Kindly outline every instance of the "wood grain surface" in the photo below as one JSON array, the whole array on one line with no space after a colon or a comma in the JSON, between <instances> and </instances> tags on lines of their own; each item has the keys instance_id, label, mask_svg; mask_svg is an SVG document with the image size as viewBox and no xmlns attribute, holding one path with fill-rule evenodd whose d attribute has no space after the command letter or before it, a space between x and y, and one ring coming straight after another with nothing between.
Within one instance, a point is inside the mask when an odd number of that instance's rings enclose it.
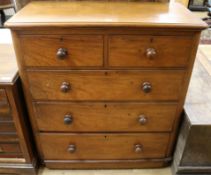
<instances>
[{"instance_id":1,"label":"wood grain surface","mask_svg":"<svg viewBox=\"0 0 211 175\"><path fill-rule=\"evenodd\" d=\"M109 38L109 55L108 61L110 66L119 67L146 67L150 68L155 67L186 67L187 63L188 63L189 53L186 51L190 49L192 42L192 37L176 36L154 36L132 35L115 35L110 37ZM151 58L147 58L147 49L151 48L155 50L155 56ZM171 47L168 46L171 45Z\"/></svg>"},{"instance_id":2,"label":"wood grain surface","mask_svg":"<svg viewBox=\"0 0 211 175\"><path fill-rule=\"evenodd\" d=\"M58 102L47 103L43 102L37 102L35 105L36 114L36 118L38 125L39 131L52 131L56 132L60 131L73 132L135 132L143 132L162 131L166 132L171 131L173 122L174 122L177 103L120 103L110 102L106 103L100 102L91 103L85 102L76 103L66 102L68 103L62 102L58 103ZM69 124L65 124L64 121L66 115L70 115L72 118L72 122ZM140 118L145 119L145 122L141 123Z\"/></svg>"},{"instance_id":3,"label":"wood grain surface","mask_svg":"<svg viewBox=\"0 0 211 175\"><path fill-rule=\"evenodd\" d=\"M0 121L7 120L9 119L7 118L11 118L11 111L8 101L6 94L4 89L0 89Z\"/></svg>"},{"instance_id":4,"label":"wood grain surface","mask_svg":"<svg viewBox=\"0 0 211 175\"><path fill-rule=\"evenodd\" d=\"M126 101L139 100L143 101L148 100L156 101L157 100L177 100L180 93L181 87L183 81L184 71L49 71L31 71L27 73L30 84L30 89L33 99L38 100L73 100L77 101L84 100L92 100L90 101L99 100L112 100L116 101L121 100ZM147 93L143 91L143 82L148 82L151 84L152 88L151 92ZM69 83L69 90L65 93L60 90L63 82Z\"/></svg>"},{"instance_id":5,"label":"wood grain surface","mask_svg":"<svg viewBox=\"0 0 211 175\"><path fill-rule=\"evenodd\" d=\"M20 11L12 18L6 23L6 27L41 27L39 26L48 27L68 27L72 26L75 27L82 26L87 27L94 26L92 27L106 26L143 27L156 27L177 28L202 29L206 27L207 25L199 19L197 18L183 6L178 3L140 2L119 2L111 1L107 2L99 1L86 1L64 2L54 2L33 2L28 5Z\"/></svg>"},{"instance_id":6,"label":"wood grain surface","mask_svg":"<svg viewBox=\"0 0 211 175\"><path fill-rule=\"evenodd\" d=\"M165 166L170 161L176 138L185 98L195 58L201 29L206 28L206 24L197 18L185 8L178 4L174 3L102 2L79 1L81 2L35 2L30 4L8 21L6 25L12 29L13 40L15 47L17 59L34 134L41 159L50 168L129 168L158 167ZM140 125L136 125L138 113L142 110L141 105L144 109L143 112L148 116L146 126L139 129ZM73 50L72 61L64 49L59 50L59 57L66 56L67 60L57 61L55 57L60 47L67 47L69 54ZM144 54L149 58L153 60L144 60ZM172 108L166 109L166 105L172 105ZM71 125L65 125L72 120ZM83 45L82 49L77 44ZM66 113L70 118L65 118ZM74 41L77 47L73 47ZM159 125L161 130L157 130ZM166 121L161 119L165 117Z\"/></svg>"},{"instance_id":7,"label":"wood grain surface","mask_svg":"<svg viewBox=\"0 0 211 175\"><path fill-rule=\"evenodd\" d=\"M53 67L60 66L64 67L69 66L69 67L86 66L103 66L103 36L93 35L72 35L66 36L52 35L43 37L42 35L38 36L30 35L32 36L24 36L21 40L24 54L25 66L49 66ZM63 58L57 58L57 53L59 48L63 48L67 50L67 55Z\"/></svg>"},{"instance_id":8,"label":"wood grain surface","mask_svg":"<svg viewBox=\"0 0 211 175\"><path fill-rule=\"evenodd\" d=\"M44 158L51 160L86 160L106 160L114 159L114 160L118 159L122 160L127 159L154 158L161 158L165 157L165 154L169 137L169 134L158 133L156 134L148 134L150 133L144 134L52 134L44 133L40 135L40 136L43 149L44 153ZM68 146L73 144L76 148L74 153L67 152ZM140 144L143 150L140 152L135 152L135 145Z\"/></svg>"}]
</instances>

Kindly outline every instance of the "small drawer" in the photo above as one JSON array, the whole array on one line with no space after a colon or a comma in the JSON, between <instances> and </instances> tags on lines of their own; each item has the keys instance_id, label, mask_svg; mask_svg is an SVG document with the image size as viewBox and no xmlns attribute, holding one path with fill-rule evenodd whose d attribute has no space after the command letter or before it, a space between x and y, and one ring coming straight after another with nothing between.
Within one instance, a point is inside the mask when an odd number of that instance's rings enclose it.
<instances>
[{"instance_id":1,"label":"small drawer","mask_svg":"<svg viewBox=\"0 0 211 175\"><path fill-rule=\"evenodd\" d=\"M150 133L142 134L60 134L42 133L40 136L40 143L43 149L44 159L59 160L57 159L68 160L82 160L113 159L129 159L152 158L164 158L168 144L169 134L165 133L156 133L148 134Z\"/></svg>"},{"instance_id":2,"label":"small drawer","mask_svg":"<svg viewBox=\"0 0 211 175\"><path fill-rule=\"evenodd\" d=\"M19 144L13 143L0 143L0 154L15 153L21 153L20 147Z\"/></svg>"},{"instance_id":3,"label":"small drawer","mask_svg":"<svg viewBox=\"0 0 211 175\"><path fill-rule=\"evenodd\" d=\"M5 90L4 89L0 89L0 121L3 120L8 120L8 118L11 118L11 112L10 108L6 94Z\"/></svg>"},{"instance_id":4,"label":"small drawer","mask_svg":"<svg viewBox=\"0 0 211 175\"><path fill-rule=\"evenodd\" d=\"M125 35L115 35L109 37L109 56L108 61L110 66L119 67L185 67L187 64L190 56L190 52L189 52L192 48L192 38L187 36L149 36L131 35L133 36Z\"/></svg>"},{"instance_id":5,"label":"small drawer","mask_svg":"<svg viewBox=\"0 0 211 175\"><path fill-rule=\"evenodd\" d=\"M0 89L0 103L3 102L7 102L7 100L6 93L4 89Z\"/></svg>"},{"instance_id":6,"label":"small drawer","mask_svg":"<svg viewBox=\"0 0 211 175\"><path fill-rule=\"evenodd\" d=\"M3 121L5 122L0 122L0 133L9 132L16 132L15 126L13 122L11 121L5 121L7 122Z\"/></svg>"},{"instance_id":7,"label":"small drawer","mask_svg":"<svg viewBox=\"0 0 211 175\"><path fill-rule=\"evenodd\" d=\"M28 75L32 97L37 100L105 100L141 100L143 101L148 100L178 100L183 80L184 71L29 71Z\"/></svg>"},{"instance_id":8,"label":"small drawer","mask_svg":"<svg viewBox=\"0 0 211 175\"><path fill-rule=\"evenodd\" d=\"M21 40L24 56L25 66L36 66L43 67L47 66L54 67L76 67L80 66L84 67L93 66L103 66L103 37L99 35L75 35L61 36L53 35L47 36L49 35L41 36L34 35L32 36L22 36Z\"/></svg>"},{"instance_id":9,"label":"small drawer","mask_svg":"<svg viewBox=\"0 0 211 175\"><path fill-rule=\"evenodd\" d=\"M66 102L48 103L41 102L33 104L37 113L36 118L38 125L39 131L50 131L79 132L127 132L132 132L139 131L143 132L158 131L171 131L172 127L175 117L177 106L177 104L147 103L108 103L93 102L91 103L82 102L80 103L64 103Z\"/></svg>"},{"instance_id":10,"label":"small drawer","mask_svg":"<svg viewBox=\"0 0 211 175\"><path fill-rule=\"evenodd\" d=\"M0 131L0 144L2 142L6 143L5 142L9 143L7 142L14 142L12 143L17 142L19 141L18 137L16 133L1 133Z\"/></svg>"}]
</instances>

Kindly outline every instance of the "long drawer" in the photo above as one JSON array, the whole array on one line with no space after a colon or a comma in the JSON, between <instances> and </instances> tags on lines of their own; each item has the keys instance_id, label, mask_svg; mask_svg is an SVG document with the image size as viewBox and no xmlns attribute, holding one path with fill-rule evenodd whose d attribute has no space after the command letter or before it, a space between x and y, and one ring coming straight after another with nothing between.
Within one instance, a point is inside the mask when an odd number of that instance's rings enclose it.
<instances>
[{"instance_id":1,"label":"long drawer","mask_svg":"<svg viewBox=\"0 0 211 175\"><path fill-rule=\"evenodd\" d=\"M108 61L110 66L119 67L184 67L187 65L190 55L189 50L191 50L192 42L192 37L188 36L152 36L130 35L114 35L109 38L109 54Z\"/></svg>"},{"instance_id":2,"label":"long drawer","mask_svg":"<svg viewBox=\"0 0 211 175\"><path fill-rule=\"evenodd\" d=\"M30 85L30 89L33 99L40 100L126 100L124 101L133 100L178 100L183 81L184 71L173 71L167 70L169 71L28 71L27 75L28 75Z\"/></svg>"},{"instance_id":3,"label":"long drawer","mask_svg":"<svg viewBox=\"0 0 211 175\"><path fill-rule=\"evenodd\" d=\"M120 131L124 132L141 131L147 132L152 131L171 131L172 127L175 117L176 112L177 104L173 103L174 104L150 103L108 103L98 102L88 103L84 102L78 103L61 103L63 102L51 103L38 102L34 104L36 112L36 118L38 125L39 131L51 131L82 132L111 132Z\"/></svg>"},{"instance_id":4,"label":"long drawer","mask_svg":"<svg viewBox=\"0 0 211 175\"><path fill-rule=\"evenodd\" d=\"M42 66L40 67L47 66L56 67L60 66L64 67L91 66L103 66L103 37L99 35L68 35L64 36L60 35L30 35L28 36L22 36L21 40L24 57L24 62L26 66Z\"/></svg>"},{"instance_id":5,"label":"long drawer","mask_svg":"<svg viewBox=\"0 0 211 175\"><path fill-rule=\"evenodd\" d=\"M165 157L166 150L168 145L169 134L162 134L158 133L150 134L61 134L41 133L40 136L41 145L43 149L44 159L52 159L56 160L60 159L65 160L82 160L91 159L95 160L100 159L128 159L151 158L161 158Z\"/></svg>"}]
</instances>

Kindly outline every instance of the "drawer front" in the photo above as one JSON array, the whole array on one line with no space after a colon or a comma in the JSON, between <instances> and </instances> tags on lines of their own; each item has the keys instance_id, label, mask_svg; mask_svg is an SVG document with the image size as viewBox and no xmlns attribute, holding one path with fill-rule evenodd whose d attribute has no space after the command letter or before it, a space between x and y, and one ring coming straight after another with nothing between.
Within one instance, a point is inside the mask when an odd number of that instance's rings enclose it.
<instances>
[{"instance_id":1,"label":"drawer front","mask_svg":"<svg viewBox=\"0 0 211 175\"><path fill-rule=\"evenodd\" d=\"M6 122L0 122L0 132L16 132L15 126L13 122L12 121L8 121Z\"/></svg>"},{"instance_id":2,"label":"drawer front","mask_svg":"<svg viewBox=\"0 0 211 175\"><path fill-rule=\"evenodd\" d=\"M44 159L62 159L73 160L77 159L81 160L92 159L128 159L151 158L160 158L165 157L165 153L167 148L169 138L169 134L160 134L156 133L152 134L44 134L44 133L40 135L41 145L43 149Z\"/></svg>"},{"instance_id":3,"label":"drawer front","mask_svg":"<svg viewBox=\"0 0 211 175\"><path fill-rule=\"evenodd\" d=\"M0 102L7 102L7 100L6 93L4 89L0 89Z\"/></svg>"},{"instance_id":4,"label":"drawer front","mask_svg":"<svg viewBox=\"0 0 211 175\"><path fill-rule=\"evenodd\" d=\"M14 153L21 153L20 147L19 144L15 143L0 143L0 156L1 154Z\"/></svg>"},{"instance_id":5,"label":"drawer front","mask_svg":"<svg viewBox=\"0 0 211 175\"><path fill-rule=\"evenodd\" d=\"M1 133L0 131L0 142L18 142L19 141L18 137L16 133Z\"/></svg>"},{"instance_id":6,"label":"drawer front","mask_svg":"<svg viewBox=\"0 0 211 175\"><path fill-rule=\"evenodd\" d=\"M114 35L109 38L109 66L136 67L185 67L187 64L190 56L190 52L192 45L192 38L183 36L138 36L140 35L129 36L125 35L117 36Z\"/></svg>"},{"instance_id":7,"label":"drawer front","mask_svg":"<svg viewBox=\"0 0 211 175\"><path fill-rule=\"evenodd\" d=\"M11 118L11 112L10 107L8 103L8 101L5 90L4 89L0 89L0 121L3 120L8 120L6 119Z\"/></svg>"},{"instance_id":8,"label":"drawer front","mask_svg":"<svg viewBox=\"0 0 211 175\"><path fill-rule=\"evenodd\" d=\"M30 88L33 98L41 100L43 99L54 100L178 100L179 95L182 84L183 79L184 71L56 71L52 72L48 71L44 71L38 72L28 72L28 76L30 84Z\"/></svg>"},{"instance_id":9,"label":"drawer front","mask_svg":"<svg viewBox=\"0 0 211 175\"><path fill-rule=\"evenodd\" d=\"M39 131L56 131L89 132L100 132L131 131L171 131L173 122L175 117L176 109L176 104L165 104L123 103L86 103L36 103L35 107L37 115L36 117L38 125Z\"/></svg>"},{"instance_id":10,"label":"drawer front","mask_svg":"<svg viewBox=\"0 0 211 175\"><path fill-rule=\"evenodd\" d=\"M25 36L21 38L23 53L24 51L24 60L26 66L49 66L53 67L60 66L64 67L91 66L103 66L103 36L91 35L92 36L87 35L59 36L38 36L34 36Z\"/></svg>"}]
</instances>

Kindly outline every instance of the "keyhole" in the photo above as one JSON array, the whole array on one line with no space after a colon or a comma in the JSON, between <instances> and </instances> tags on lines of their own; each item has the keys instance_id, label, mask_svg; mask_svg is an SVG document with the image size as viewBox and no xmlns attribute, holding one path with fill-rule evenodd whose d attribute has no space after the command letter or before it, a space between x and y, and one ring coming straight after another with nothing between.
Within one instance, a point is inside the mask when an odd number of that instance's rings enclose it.
<instances>
[{"instance_id":1,"label":"keyhole","mask_svg":"<svg viewBox=\"0 0 211 175\"><path fill-rule=\"evenodd\" d=\"M150 39L151 44L154 40L153 38L150 38Z\"/></svg>"},{"instance_id":2,"label":"keyhole","mask_svg":"<svg viewBox=\"0 0 211 175\"><path fill-rule=\"evenodd\" d=\"M61 43L63 40L62 36L60 39Z\"/></svg>"}]
</instances>

